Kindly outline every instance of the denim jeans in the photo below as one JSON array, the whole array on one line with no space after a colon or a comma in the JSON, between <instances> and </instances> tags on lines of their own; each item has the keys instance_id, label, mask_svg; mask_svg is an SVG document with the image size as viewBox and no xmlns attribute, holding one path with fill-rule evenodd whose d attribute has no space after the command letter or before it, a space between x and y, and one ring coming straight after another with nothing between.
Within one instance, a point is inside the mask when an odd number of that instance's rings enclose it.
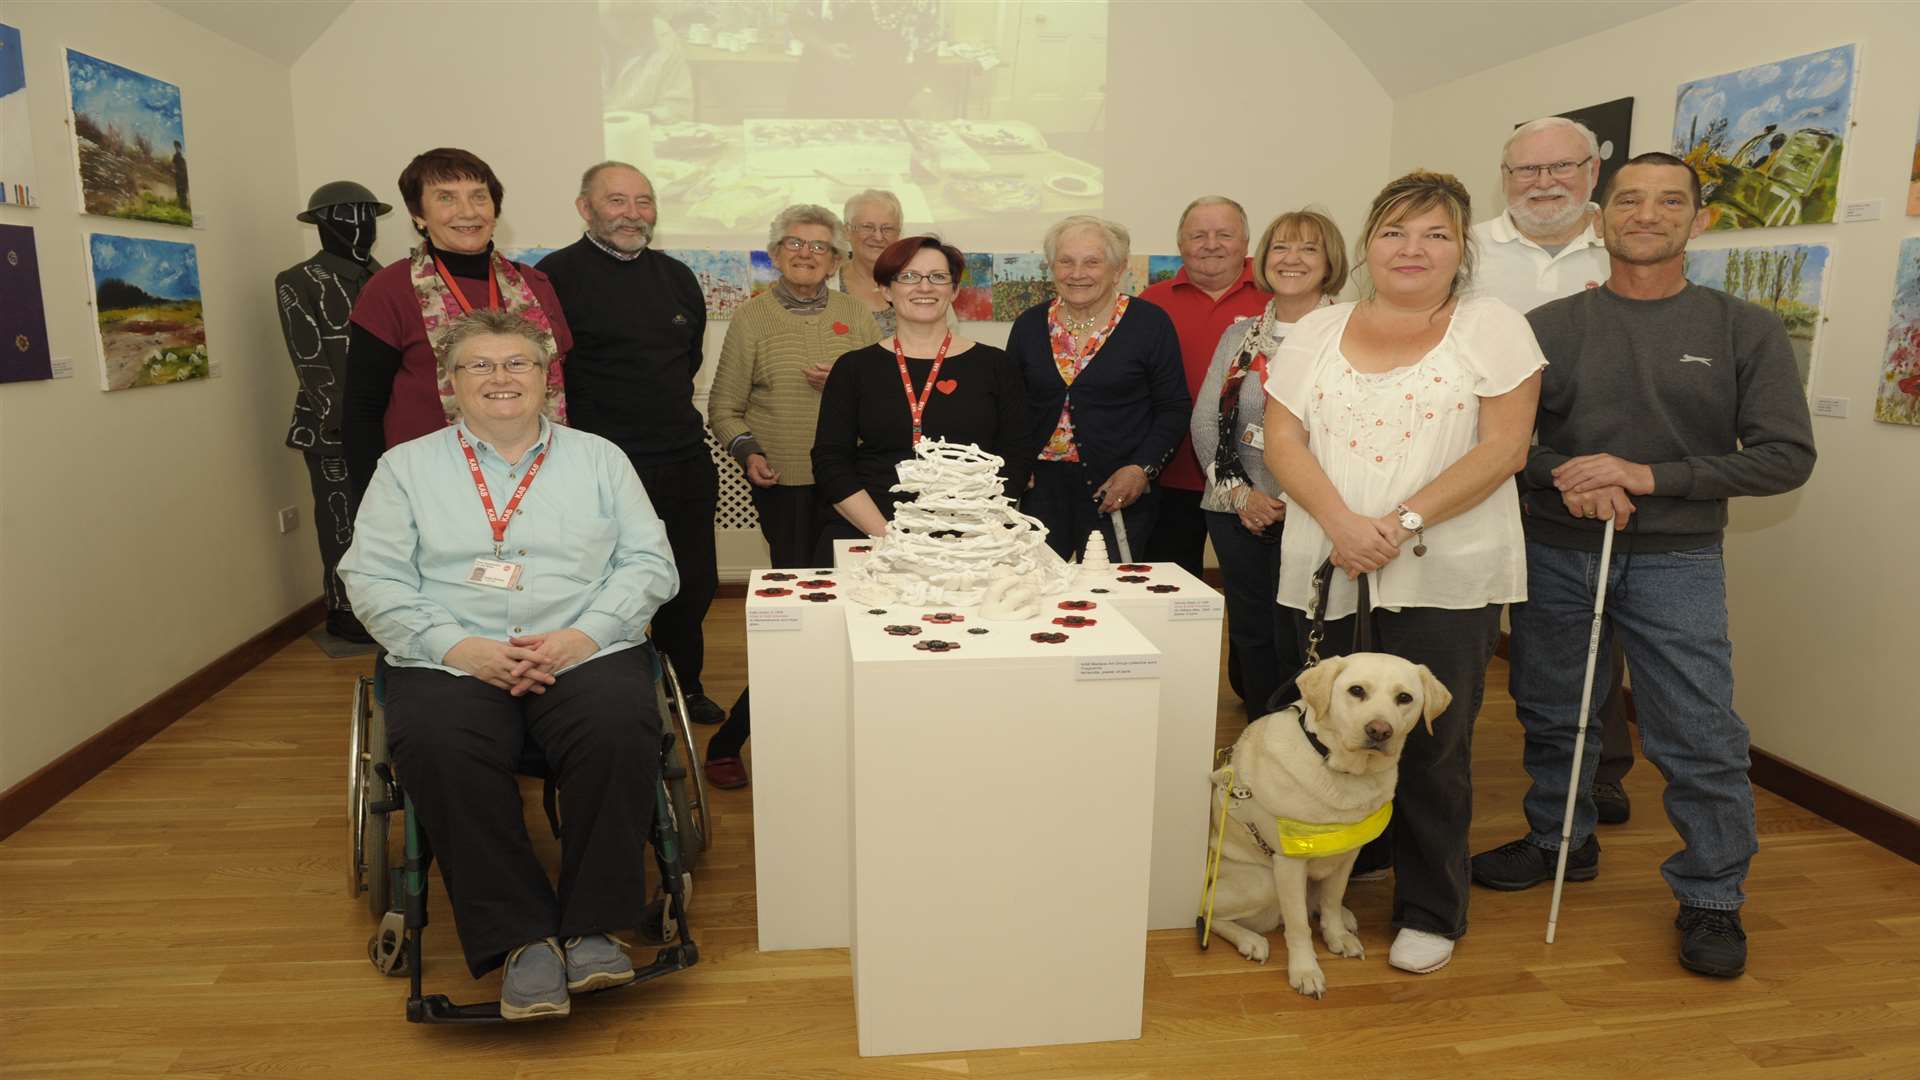
<instances>
[{"instance_id":1,"label":"denim jeans","mask_svg":"<svg viewBox=\"0 0 1920 1080\"><path fill-rule=\"evenodd\" d=\"M1681 905L1735 911L1745 902L1742 887L1758 845L1749 768L1749 732L1733 709L1733 685L1722 551L1718 544L1697 550L1660 553L1613 553L1592 693L1596 707L1611 682L1611 640L1617 633L1634 676L1633 692L1644 754L1666 777L1665 808L1685 847L1662 864L1663 875ZM1528 602L1511 607L1510 687L1526 736L1524 763L1533 783L1523 802L1533 844L1557 851L1572 762L1600 556L1528 542ZM1590 719L1571 841L1582 845L1596 824L1591 784L1600 759L1598 722Z\"/></svg>"}]
</instances>

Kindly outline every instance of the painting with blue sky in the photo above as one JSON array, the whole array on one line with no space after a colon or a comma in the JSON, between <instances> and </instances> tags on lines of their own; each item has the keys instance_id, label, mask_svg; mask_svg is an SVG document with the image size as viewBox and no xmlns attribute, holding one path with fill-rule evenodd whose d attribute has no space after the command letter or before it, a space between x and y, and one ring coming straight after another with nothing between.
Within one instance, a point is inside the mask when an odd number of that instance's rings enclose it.
<instances>
[{"instance_id":1,"label":"painting with blue sky","mask_svg":"<svg viewBox=\"0 0 1920 1080\"><path fill-rule=\"evenodd\" d=\"M181 93L175 85L73 50L67 50L70 98L83 203L87 213L191 226L193 221L189 190Z\"/></svg>"},{"instance_id":2,"label":"painting with blue sky","mask_svg":"<svg viewBox=\"0 0 1920 1080\"><path fill-rule=\"evenodd\" d=\"M35 171L21 34L17 28L0 23L0 204L31 206L38 204L34 193Z\"/></svg>"},{"instance_id":3,"label":"painting with blue sky","mask_svg":"<svg viewBox=\"0 0 1920 1080\"><path fill-rule=\"evenodd\" d=\"M87 236L87 251L98 325L103 388L110 391L208 378L214 374L207 351L196 250L193 244L104 234Z\"/></svg>"},{"instance_id":4,"label":"painting with blue sky","mask_svg":"<svg viewBox=\"0 0 1920 1080\"><path fill-rule=\"evenodd\" d=\"M1694 168L1701 182L1712 231L1832 222L1853 97L1856 71L1856 47L1846 45L1683 84L1678 90L1671 148Z\"/></svg>"},{"instance_id":5,"label":"painting with blue sky","mask_svg":"<svg viewBox=\"0 0 1920 1080\"><path fill-rule=\"evenodd\" d=\"M1685 257L1686 278L1692 283L1721 291L1771 310L1781 319L1790 340L1803 390L1810 384L1815 347L1824 319L1824 301L1831 250L1826 244L1788 244L1770 247L1743 247L1687 250Z\"/></svg>"}]
</instances>

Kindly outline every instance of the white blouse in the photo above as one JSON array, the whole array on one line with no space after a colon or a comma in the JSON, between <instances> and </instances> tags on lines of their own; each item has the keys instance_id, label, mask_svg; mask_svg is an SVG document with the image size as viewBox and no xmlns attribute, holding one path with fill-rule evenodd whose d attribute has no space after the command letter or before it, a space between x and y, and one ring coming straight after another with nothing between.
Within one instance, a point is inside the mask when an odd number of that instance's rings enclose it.
<instances>
[{"instance_id":1,"label":"white blouse","mask_svg":"<svg viewBox=\"0 0 1920 1080\"><path fill-rule=\"evenodd\" d=\"M1312 312L1298 323L1270 367L1266 392L1300 419L1309 436L1309 448L1351 511L1367 517L1381 517L1425 487L1479 442L1480 399L1507 394L1547 364L1526 319L1499 300L1483 297L1460 300L1442 340L1417 363L1380 374L1357 373L1339 348L1355 304L1346 303ZM1413 556L1411 540L1371 581L1375 608L1431 607L1462 610L1525 600L1525 551L1515 480L1510 476L1483 502L1425 531L1425 556ZM1288 517L1283 535L1278 603L1304 612L1310 606L1312 574L1331 553L1332 544L1318 522L1304 512ZM1354 613L1357 586L1338 572L1330 593L1328 619Z\"/></svg>"}]
</instances>

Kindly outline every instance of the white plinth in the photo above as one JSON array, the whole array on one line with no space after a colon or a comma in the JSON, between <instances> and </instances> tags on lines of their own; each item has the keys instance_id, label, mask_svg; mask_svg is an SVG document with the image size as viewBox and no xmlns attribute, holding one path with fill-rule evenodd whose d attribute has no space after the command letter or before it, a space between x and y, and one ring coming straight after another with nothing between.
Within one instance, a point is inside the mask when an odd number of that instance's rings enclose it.
<instances>
[{"instance_id":1,"label":"white plinth","mask_svg":"<svg viewBox=\"0 0 1920 1080\"><path fill-rule=\"evenodd\" d=\"M747 649L752 700L752 781L759 950L846 947L850 941L848 883L848 696L844 596L836 579L801 571L755 571L749 578L746 601ZM801 582L833 581L833 586L801 587ZM829 595L834 599L809 601L801 597Z\"/></svg>"},{"instance_id":2,"label":"white plinth","mask_svg":"<svg viewBox=\"0 0 1920 1080\"><path fill-rule=\"evenodd\" d=\"M850 538L832 540L835 569L843 572L863 561L870 554L876 541L872 539L855 539Z\"/></svg>"},{"instance_id":3,"label":"white plinth","mask_svg":"<svg viewBox=\"0 0 1920 1080\"><path fill-rule=\"evenodd\" d=\"M1224 599L1209 586L1173 563L1158 563L1131 570L1113 568L1108 579L1090 584L1109 592L1094 594L1083 584L1069 594L1103 600L1123 614L1162 654L1149 926L1154 929L1190 928L1197 912L1202 887L1208 824L1209 775L1216 736Z\"/></svg>"},{"instance_id":4,"label":"white plinth","mask_svg":"<svg viewBox=\"0 0 1920 1080\"><path fill-rule=\"evenodd\" d=\"M852 695L854 974L860 1052L866 1056L1138 1038L1141 1028L1159 688L1158 649L1107 605L1076 613L1059 610L1055 598L1039 619L1021 623L983 622L970 610L964 623L944 626L921 618L930 610L890 605L887 616L847 613ZM1074 613L1096 621L1093 627L1061 627L1050 620ZM958 652L915 649L933 640L958 643ZM1034 643L1035 632L1066 634L1064 643ZM918 628L918 634L888 634L889 625Z\"/></svg>"}]
</instances>

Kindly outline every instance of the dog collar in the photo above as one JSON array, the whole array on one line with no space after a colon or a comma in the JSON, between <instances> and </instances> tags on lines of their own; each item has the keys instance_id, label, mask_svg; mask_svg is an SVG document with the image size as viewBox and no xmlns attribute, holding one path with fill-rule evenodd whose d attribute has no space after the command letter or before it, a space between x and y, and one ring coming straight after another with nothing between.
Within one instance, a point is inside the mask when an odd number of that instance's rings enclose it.
<instances>
[{"instance_id":1,"label":"dog collar","mask_svg":"<svg viewBox=\"0 0 1920 1080\"><path fill-rule=\"evenodd\" d=\"M1312 731L1307 728L1305 711L1296 705L1290 707L1296 714L1301 730L1313 748L1323 761L1327 760L1330 755L1330 750Z\"/></svg>"}]
</instances>

